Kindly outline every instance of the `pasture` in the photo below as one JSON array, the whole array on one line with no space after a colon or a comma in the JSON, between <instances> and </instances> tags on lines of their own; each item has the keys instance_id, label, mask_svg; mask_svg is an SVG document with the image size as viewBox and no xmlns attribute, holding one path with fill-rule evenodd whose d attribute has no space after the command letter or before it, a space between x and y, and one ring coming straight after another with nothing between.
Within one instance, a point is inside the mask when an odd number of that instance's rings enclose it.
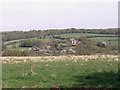
<instances>
[{"instance_id":1,"label":"pasture","mask_svg":"<svg viewBox=\"0 0 120 90\"><path fill-rule=\"evenodd\" d=\"M3 63L3 69L2 75L3 84L2 82L3 88L49 88L53 86L60 86L64 88L77 87L91 87L104 88L108 87L109 88L120 87L120 83L118 79L118 57L114 55L94 55L86 56L88 55L82 56L74 56L68 55L70 56L51 56L31 57L2 57Z\"/></svg>"}]
</instances>

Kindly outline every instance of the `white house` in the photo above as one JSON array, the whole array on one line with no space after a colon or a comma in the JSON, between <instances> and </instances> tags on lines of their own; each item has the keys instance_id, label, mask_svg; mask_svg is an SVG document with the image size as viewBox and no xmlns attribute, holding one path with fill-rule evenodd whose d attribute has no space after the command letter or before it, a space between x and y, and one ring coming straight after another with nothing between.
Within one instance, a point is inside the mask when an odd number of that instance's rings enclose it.
<instances>
[{"instance_id":1,"label":"white house","mask_svg":"<svg viewBox=\"0 0 120 90\"><path fill-rule=\"evenodd\" d=\"M76 45L77 44L77 40L75 38L71 38L70 41L70 42L72 45Z\"/></svg>"}]
</instances>

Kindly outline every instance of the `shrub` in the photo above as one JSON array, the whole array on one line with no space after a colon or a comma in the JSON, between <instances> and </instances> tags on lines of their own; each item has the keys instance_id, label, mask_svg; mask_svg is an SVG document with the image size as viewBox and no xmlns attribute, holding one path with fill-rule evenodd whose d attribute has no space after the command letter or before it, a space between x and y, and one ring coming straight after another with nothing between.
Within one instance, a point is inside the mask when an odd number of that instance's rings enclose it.
<instances>
[{"instance_id":1,"label":"shrub","mask_svg":"<svg viewBox=\"0 0 120 90\"><path fill-rule=\"evenodd\" d=\"M39 40L34 40L28 39L30 40L24 40L20 42L20 47L33 47L34 46L39 47L43 46L43 42Z\"/></svg>"},{"instance_id":2,"label":"shrub","mask_svg":"<svg viewBox=\"0 0 120 90\"><path fill-rule=\"evenodd\" d=\"M18 50L5 50L2 55L3 56L29 56L29 51L25 50L22 51Z\"/></svg>"},{"instance_id":3,"label":"shrub","mask_svg":"<svg viewBox=\"0 0 120 90\"><path fill-rule=\"evenodd\" d=\"M102 50L98 47L93 45L89 45L79 44L75 47L75 54L78 55L89 55L99 53L101 53Z\"/></svg>"},{"instance_id":4,"label":"shrub","mask_svg":"<svg viewBox=\"0 0 120 90\"><path fill-rule=\"evenodd\" d=\"M6 50L7 46L3 41L2 44L2 51Z\"/></svg>"},{"instance_id":5,"label":"shrub","mask_svg":"<svg viewBox=\"0 0 120 90\"><path fill-rule=\"evenodd\" d=\"M99 42L98 41L97 46L101 48L106 48L106 43L104 42Z\"/></svg>"},{"instance_id":6,"label":"shrub","mask_svg":"<svg viewBox=\"0 0 120 90\"><path fill-rule=\"evenodd\" d=\"M109 51L113 51L118 50L118 45L109 45L108 48Z\"/></svg>"},{"instance_id":7,"label":"shrub","mask_svg":"<svg viewBox=\"0 0 120 90\"><path fill-rule=\"evenodd\" d=\"M84 44L89 45L91 40L89 38L81 36L79 39L79 41L83 42L81 43Z\"/></svg>"}]
</instances>

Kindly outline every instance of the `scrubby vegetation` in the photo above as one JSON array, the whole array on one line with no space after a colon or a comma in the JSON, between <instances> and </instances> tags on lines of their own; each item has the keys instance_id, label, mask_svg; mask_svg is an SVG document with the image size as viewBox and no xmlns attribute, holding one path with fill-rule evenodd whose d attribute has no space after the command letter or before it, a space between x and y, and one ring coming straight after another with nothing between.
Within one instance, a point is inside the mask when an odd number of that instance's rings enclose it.
<instances>
[{"instance_id":1,"label":"scrubby vegetation","mask_svg":"<svg viewBox=\"0 0 120 90\"><path fill-rule=\"evenodd\" d=\"M4 32L2 33L3 35L3 56L29 56L41 56L45 55L50 56L50 55L54 56L63 55L87 55L100 53L103 54L117 54L118 46L118 40L117 29L96 29L98 30L92 29L79 29L71 28L71 29L53 30L42 30L44 31L36 30L23 32L23 31ZM19 54L23 52L25 52L25 54ZM15 53L17 49L18 53Z\"/></svg>"},{"instance_id":2,"label":"scrubby vegetation","mask_svg":"<svg viewBox=\"0 0 120 90\"><path fill-rule=\"evenodd\" d=\"M3 56L29 56L29 52L26 50L21 50L23 51L17 50L6 50L5 52L4 50Z\"/></svg>"}]
</instances>

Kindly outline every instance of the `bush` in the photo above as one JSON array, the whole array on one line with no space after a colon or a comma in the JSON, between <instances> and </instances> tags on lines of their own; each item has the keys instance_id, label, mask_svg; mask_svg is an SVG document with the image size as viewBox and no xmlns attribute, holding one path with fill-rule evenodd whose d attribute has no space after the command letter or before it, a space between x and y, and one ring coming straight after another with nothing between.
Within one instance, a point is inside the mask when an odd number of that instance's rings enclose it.
<instances>
[{"instance_id":1,"label":"bush","mask_svg":"<svg viewBox=\"0 0 120 90\"><path fill-rule=\"evenodd\" d=\"M34 46L39 47L43 46L43 42L39 40L34 40L28 39L30 40L24 40L20 42L20 47L33 47Z\"/></svg>"},{"instance_id":2,"label":"bush","mask_svg":"<svg viewBox=\"0 0 120 90\"><path fill-rule=\"evenodd\" d=\"M6 50L7 46L3 41L2 44L2 51Z\"/></svg>"},{"instance_id":3,"label":"bush","mask_svg":"<svg viewBox=\"0 0 120 90\"><path fill-rule=\"evenodd\" d=\"M108 48L109 51L113 51L118 50L118 45L109 45Z\"/></svg>"},{"instance_id":4,"label":"bush","mask_svg":"<svg viewBox=\"0 0 120 90\"><path fill-rule=\"evenodd\" d=\"M98 41L97 46L101 48L106 48L106 43L104 42L99 42Z\"/></svg>"},{"instance_id":5,"label":"bush","mask_svg":"<svg viewBox=\"0 0 120 90\"><path fill-rule=\"evenodd\" d=\"M25 51L15 50L7 50L3 52L2 56L29 56L29 51L23 50Z\"/></svg>"},{"instance_id":6,"label":"bush","mask_svg":"<svg viewBox=\"0 0 120 90\"><path fill-rule=\"evenodd\" d=\"M81 36L79 39L79 41L83 42L81 43L84 44L89 45L91 40L89 38Z\"/></svg>"},{"instance_id":7,"label":"bush","mask_svg":"<svg viewBox=\"0 0 120 90\"><path fill-rule=\"evenodd\" d=\"M96 46L90 45L78 44L75 48L75 54L78 55L89 55L99 53L101 53L102 50L98 47Z\"/></svg>"}]
</instances>

